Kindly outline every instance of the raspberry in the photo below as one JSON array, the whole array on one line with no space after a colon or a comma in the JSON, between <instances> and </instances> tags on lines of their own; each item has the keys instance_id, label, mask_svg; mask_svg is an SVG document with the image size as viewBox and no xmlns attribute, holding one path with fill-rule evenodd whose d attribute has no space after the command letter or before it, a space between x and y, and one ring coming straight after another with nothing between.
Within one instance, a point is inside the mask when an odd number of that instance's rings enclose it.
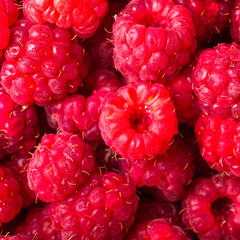
<instances>
[{"instance_id":1,"label":"raspberry","mask_svg":"<svg viewBox=\"0 0 240 240\"><path fill-rule=\"evenodd\" d=\"M11 30L11 38L9 47L6 50L4 55L6 59L3 63L1 73L1 84L10 95L15 102L21 105L29 105L33 103L42 106L48 104L55 99L60 99L66 97L68 93L74 93L78 88L82 80L86 75L88 71L88 64L83 47L78 44L77 38L71 40L71 34L69 30L48 25L35 25L24 19L20 19Z\"/></svg>"},{"instance_id":2,"label":"raspberry","mask_svg":"<svg viewBox=\"0 0 240 240\"><path fill-rule=\"evenodd\" d=\"M228 44L222 43L224 44L220 44L213 49L205 49L200 55L194 73L194 82L193 89L199 101L199 105L202 110L205 114L210 114L222 117L226 117L231 116L235 118L238 118L240 114L239 91L240 87L239 80L240 75L239 66L240 46L236 43Z\"/></svg>"},{"instance_id":3,"label":"raspberry","mask_svg":"<svg viewBox=\"0 0 240 240\"><path fill-rule=\"evenodd\" d=\"M234 5L234 1L232 0L218 1L220 0L174 0L177 4L181 4L188 8L191 11L194 25L195 26L196 34L198 40L210 40L213 35L221 32L229 26L230 22L230 13Z\"/></svg>"},{"instance_id":4,"label":"raspberry","mask_svg":"<svg viewBox=\"0 0 240 240\"><path fill-rule=\"evenodd\" d=\"M163 155L159 155L155 158L150 160L141 160L133 161L126 159L121 159L121 165L123 174L132 177L138 188L139 187L147 186L150 187L156 187L162 190L163 196L169 201L177 201L181 199L185 191L185 187L192 179L194 171L193 158L193 153L189 147L185 143L176 137L174 142L167 151Z\"/></svg>"},{"instance_id":5,"label":"raspberry","mask_svg":"<svg viewBox=\"0 0 240 240\"><path fill-rule=\"evenodd\" d=\"M240 42L240 10L239 12L240 4L240 0L235 0L233 9L232 10L231 15L231 19L232 25L231 23L230 31L231 37L232 37L234 41Z\"/></svg>"},{"instance_id":6,"label":"raspberry","mask_svg":"<svg viewBox=\"0 0 240 240\"><path fill-rule=\"evenodd\" d=\"M8 46L9 39L10 35L10 32L9 27L13 25L17 19L19 14L19 13L18 9L14 0L0 0L0 43L0 59L2 56L2 50Z\"/></svg>"},{"instance_id":7,"label":"raspberry","mask_svg":"<svg viewBox=\"0 0 240 240\"><path fill-rule=\"evenodd\" d=\"M76 0L71 0L65 1L61 0L55 1L51 0L49 1L29 0L23 0L23 11L25 16L34 23L38 23L42 24L47 22L54 23L59 27L66 28L70 28L70 26L76 35L81 38L87 38L93 36L101 22L102 19L106 14L108 10L108 0L90 0L83 2Z\"/></svg>"},{"instance_id":8,"label":"raspberry","mask_svg":"<svg viewBox=\"0 0 240 240\"><path fill-rule=\"evenodd\" d=\"M59 240L68 239L80 239L103 240L124 239L130 228L133 222L134 217L138 204L138 200L134 183L127 178L112 172L108 172L102 175L98 172L97 172L91 176L89 182L78 190L78 193L69 197L65 201L54 202L50 204L50 213L53 223L59 234L58 237Z\"/></svg>"},{"instance_id":9,"label":"raspberry","mask_svg":"<svg viewBox=\"0 0 240 240\"><path fill-rule=\"evenodd\" d=\"M196 233L201 240L214 239L218 240L223 239L239 239L240 235L239 231L240 225L238 210L240 191L240 179L236 177L232 177L220 174L217 174L209 178L196 179L196 183L182 201L182 206L185 211L184 212L182 218L185 224Z\"/></svg>"},{"instance_id":10,"label":"raspberry","mask_svg":"<svg viewBox=\"0 0 240 240\"><path fill-rule=\"evenodd\" d=\"M17 235L13 236L8 235L4 236L0 236L0 240L31 240L31 238L25 235Z\"/></svg>"},{"instance_id":11,"label":"raspberry","mask_svg":"<svg viewBox=\"0 0 240 240\"><path fill-rule=\"evenodd\" d=\"M116 92L119 87L121 86L114 72L109 70L103 69L99 69L88 78L93 83L88 83L95 85L96 90L87 98L79 94L72 95L62 100L57 101L45 107L45 109L48 115L48 119L49 125L55 128L72 133L82 133L85 141L94 146L98 144L101 139L101 135L98 124L99 120L101 102L107 93L112 92Z\"/></svg>"},{"instance_id":12,"label":"raspberry","mask_svg":"<svg viewBox=\"0 0 240 240\"><path fill-rule=\"evenodd\" d=\"M202 114L199 118L195 126L195 131L202 157L206 160L210 167L219 171L226 172L233 174L240 177L240 123L230 118L223 118L215 116L207 116Z\"/></svg>"},{"instance_id":13,"label":"raspberry","mask_svg":"<svg viewBox=\"0 0 240 240\"><path fill-rule=\"evenodd\" d=\"M193 63L181 73L171 79L168 79L164 85L169 91L174 105L176 109L176 113L179 123L183 124L184 123L188 124L190 126L194 126L195 123L199 115L201 110L200 110L197 99L192 89L193 77L193 75L194 63Z\"/></svg>"},{"instance_id":14,"label":"raspberry","mask_svg":"<svg viewBox=\"0 0 240 240\"><path fill-rule=\"evenodd\" d=\"M165 219L155 219L148 221L138 224L136 227L130 234L127 238L127 240L137 240L141 239L148 240L153 240L157 239L166 240L172 239L181 240L190 240L182 229L178 226L172 224Z\"/></svg>"},{"instance_id":15,"label":"raspberry","mask_svg":"<svg viewBox=\"0 0 240 240\"><path fill-rule=\"evenodd\" d=\"M114 62L116 67L123 75L136 81L157 81L165 76L170 76L176 73L180 68L188 63L190 58L190 54L194 52L196 46L195 31L190 12L184 6L175 4L172 0L133 0L119 13L113 26L113 35L112 40L114 47Z\"/></svg>"},{"instance_id":16,"label":"raspberry","mask_svg":"<svg viewBox=\"0 0 240 240\"><path fill-rule=\"evenodd\" d=\"M27 171L27 175L30 188L34 190L40 200L47 202L61 200L72 194L80 186L86 182L96 166L94 153L91 147L87 144L83 142L81 138L77 135L61 132L63 133L45 135L41 140L29 163Z\"/></svg>"},{"instance_id":17,"label":"raspberry","mask_svg":"<svg viewBox=\"0 0 240 240\"><path fill-rule=\"evenodd\" d=\"M19 224L15 230L16 232L20 234L24 234L28 236L32 239L39 240L46 240L50 239L54 240L54 239L58 240L57 235L58 234L51 221L50 216L49 209L49 205L47 205L42 208L34 208L29 212L25 221Z\"/></svg>"},{"instance_id":18,"label":"raspberry","mask_svg":"<svg viewBox=\"0 0 240 240\"><path fill-rule=\"evenodd\" d=\"M109 146L118 154L126 158L134 160L154 157L158 154L164 153L168 147L174 135L177 134L178 129L178 125L174 107L169 96L168 90L163 86L159 84L155 84L145 83L137 84L133 83L122 87L115 93L109 93L104 99L102 103L101 110L102 110L99 121L99 125L104 142Z\"/></svg>"},{"instance_id":19,"label":"raspberry","mask_svg":"<svg viewBox=\"0 0 240 240\"><path fill-rule=\"evenodd\" d=\"M23 203L22 205L23 207L27 207L32 205L36 198L36 195L33 190L30 189L28 184L26 168L31 157L31 155L29 154L22 155L20 154L16 154L11 157L11 161L7 161L2 164L7 167L13 172L15 177L18 181L20 185L20 193L23 199Z\"/></svg>"},{"instance_id":20,"label":"raspberry","mask_svg":"<svg viewBox=\"0 0 240 240\"><path fill-rule=\"evenodd\" d=\"M0 167L0 190L1 188L0 195L0 225L1 227L2 223L6 223L12 220L20 211L22 206L22 201L23 203L22 197L19 193L20 188L19 183L14 176L14 175L8 168L4 167Z\"/></svg>"},{"instance_id":21,"label":"raspberry","mask_svg":"<svg viewBox=\"0 0 240 240\"><path fill-rule=\"evenodd\" d=\"M0 160L6 155L8 155L16 153L25 154L33 149L37 143L37 139L39 135L39 125L36 112L35 106L31 106L27 107L18 105L13 102L10 96L6 93L2 87L0 87L0 110L1 114L0 123Z\"/></svg>"}]
</instances>

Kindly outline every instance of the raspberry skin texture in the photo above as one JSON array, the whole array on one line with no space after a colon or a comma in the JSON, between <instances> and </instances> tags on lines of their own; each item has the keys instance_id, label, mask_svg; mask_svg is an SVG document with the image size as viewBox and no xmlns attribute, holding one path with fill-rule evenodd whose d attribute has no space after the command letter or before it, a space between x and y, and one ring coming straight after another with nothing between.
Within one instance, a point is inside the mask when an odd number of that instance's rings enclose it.
<instances>
[{"instance_id":1,"label":"raspberry skin texture","mask_svg":"<svg viewBox=\"0 0 240 240\"><path fill-rule=\"evenodd\" d=\"M60 0L56 1L50 0L51 1L28 0L23 0L23 11L25 16L31 21L35 23L43 24L47 22L51 23L55 23L58 27L65 28L72 28L73 32L80 38L86 38L91 37L95 33L101 22L103 18L106 14L108 10L108 0L98 0L100 1L92 0L85 1L71 0L66 1Z\"/></svg>"},{"instance_id":2,"label":"raspberry skin texture","mask_svg":"<svg viewBox=\"0 0 240 240\"><path fill-rule=\"evenodd\" d=\"M127 240L137 240L141 239L148 240L154 240L156 239L167 240L171 239L176 240L190 240L182 229L178 226L171 224L167 219L163 219L159 218L160 219L155 219L138 224L136 227L130 234L127 238Z\"/></svg>"},{"instance_id":3,"label":"raspberry skin texture","mask_svg":"<svg viewBox=\"0 0 240 240\"><path fill-rule=\"evenodd\" d=\"M5 236L0 236L0 240L31 240L31 238L25 235L18 235L10 236L12 235L7 235Z\"/></svg>"},{"instance_id":4,"label":"raspberry skin texture","mask_svg":"<svg viewBox=\"0 0 240 240\"><path fill-rule=\"evenodd\" d=\"M215 169L221 172L225 172L228 174L230 173L239 177L240 177L240 154L239 150L240 142L240 123L230 118L223 118L215 116L209 116L202 114L199 118L195 126L195 132L201 153L201 154L211 168Z\"/></svg>"},{"instance_id":5,"label":"raspberry skin texture","mask_svg":"<svg viewBox=\"0 0 240 240\"><path fill-rule=\"evenodd\" d=\"M40 129L35 107L36 106L31 106L27 107L18 105L14 103L9 94L6 93L2 87L0 87L0 110L1 114L0 125L0 159L4 159L4 156L13 154L17 153L22 154L26 154L34 148L37 143L38 138Z\"/></svg>"},{"instance_id":6,"label":"raspberry skin texture","mask_svg":"<svg viewBox=\"0 0 240 240\"><path fill-rule=\"evenodd\" d=\"M22 197L19 193L20 189L19 183L14 176L14 175L8 168L0 166L0 186L1 190L0 199L0 226L4 223L10 222L20 211L22 207L22 201L23 203Z\"/></svg>"},{"instance_id":7,"label":"raspberry skin texture","mask_svg":"<svg viewBox=\"0 0 240 240\"><path fill-rule=\"evenodd\" d=\"M155 81L174 74L182 67L188 63L190 59L190 54L194 52L196 46L195 31L190 12L184 6L175 4L173 1L165 0L133 0L119 13L113 26L113 33L112 40L114 47L113 57L116 68L125 76L135 81Z\"/></svg>"},{"instance_id":8,"label":"raspberry skin texture","mask_svg":"<svg viewBox=\"0 0 240 240\"><path fill-rule=\"evenodd\" d=\"M24 105L30 105L34 103L40 106L48 105L52 100L64 98L69 94L76 92L81 83L81 80L87 75L88 69L88 60L83 47L78 42L77 38L73 39L70 31L66 29L60 28L50 24L40 25L34 25L28 19L23 18L17 22L11 30L11 36L10 43L4 54L6 60L3 63L1 71L1 84L17 104Z\"/></svg>"},{"instance_id":9,"label":"raspberry skin texture","mask_svg":"<svg viewBox=\"0 0 240 240\"><path fill-rule=\"evenodd\" d=\"M228 44L224 43L220 44L212 49L206 49L199 55L198 62L194 71L194 80L193 89L198 99L199 105L201 109L205 114L209 114L218 116L227 118L226 117L230 116L234 118L238 118L240 114L239 91L240 87L239 80L240 75L239 66L240 46L236 43L233 42L232 44Z\"/></svg>"},{"instance_id":10,"label":"raspberry skin texture","mask_svg":"<svg viewBox=\"0 0 240 240\"><path fill-rule=\"evenodd\" d=\"M91 176L89 182L78 190L78 193L69 197L63 201L54 202L50 204L50 211L51 219L58 232L58 240L75 239L107 240L119 239L123 240L131 228L138 205L138 199L136 192L135 184L131 180L116 173L110 172L102 174L98 171Z\"/></svg>"},{"instance_id":11,"label":"raspberry skin texture","mask_svg":"<svg viewBox=\"0 0 240 240\"><path fill-rule=\"evenodd\" d=\"M239 9L240 5L240 1L239 0L235 0L233 10L232 8L231 16L231 20L232 24L231 22L230 32L231 36L233 39L235 41L239 43L240 41L240 13Z\"/></svg>"},{"instance_id":12,"label":"raspberry skin texture","mask_svg":"<svg viewBox=\"0 0 240 240\"><path fill-rule=\"evenodd\" d=\"M168 201L172 201L172 202L180 200L182 198L185 191L185 187L191 182L194 173L193 154L190 147L184 144L184 143L181 139L175 138L173 144L169 148L163 155L159 155L155 158L150 160L141 160L133 161L126 159L121 159L120 162L122 170L122 174L131 177L134 181L138 187L148 186L149 187L156 187L161 190L164 198Z\"/></svg>"},{"instance_id":13,"label":"raspberry skin texture","mask_svg":"<svg viewBox=\"0 0 240 240\"><path fill-rule=\"evenodd\" d=\"M24 155L20 154L16 154L12 156L10 161L5 161L3 164L3 166L7 167L13 172L15 177L18 181L20 186L20 193L23 199L23 203L22 206L24 207L28 207L32 205L36 199L36 195L34 191L29 188L28 182L26 168L30 159L31 159L31 153L30 155L29 153Z\"/></svg>"},{"instance_id":14,"label":"raspberry skin texture","mask_svg":"<svg viewBox=\"0 0 240 240\"><path fill-rule=\"evenodd\" d=\"M87 181L90 175L96 169L96 162L93 150L88 144L84 143L78 135L64 132L56 134L47 134L42 138L29 163L27 171L27 175L30 188L34 190L39 199L45 202L50 202L60 200L62 200L73 193L76 189Z\"/></svg>"},{"instance_id":15,"label":"raspberry skin texture","mask_svg":"<svg viewBox=\"0 0 240 240\"><path fill-rule=\"evenodd\" d=\"M239 216L239 209L238 211L240 191L239 187L240 179L233 176L228 176L221 174L217 174L209 178L205 178L195 179L195 183L191 187L188 193L182 201L182 207L184 210L182 217L182 219L186 226L195 232L200 240L217 239L215 240L225 239L238 240L240 235L239 231L240 227Z\"/></svg>"},{"instance_id":16,"label":"raspberry skin texture","mask_svg":"<svg viewBox=\"0 0 240 240\"><path fill-rule=\"evenodd\" d=\"M174 0L174 3L181 4L190 10L192 14L193 22L195 27L197 40L201 41L204 40L210 40L214 34L219 34L229 26L231 21L230 18L230 14L234 4L233 0L220 1L218 0Z\"/></svg>"},{"instance_id":17,"label":"raspberry skin texture","mask_svg":"<svg viewBox=\"0 0 240 240\"><path fill-rule=\"evenodd\" d=\"M103 139L107 146L111 147L112 150L123 157L132 160L153 158L158 154L162 154L167 150L174 135L178 133L178 124L174 107L169 96L168 90L163 86L159 84L143 83L133 83L122 87L115 93L109 93L104 99L101 106L101 113L99 121L99 125Z\"/></svg>"}]
</instances>

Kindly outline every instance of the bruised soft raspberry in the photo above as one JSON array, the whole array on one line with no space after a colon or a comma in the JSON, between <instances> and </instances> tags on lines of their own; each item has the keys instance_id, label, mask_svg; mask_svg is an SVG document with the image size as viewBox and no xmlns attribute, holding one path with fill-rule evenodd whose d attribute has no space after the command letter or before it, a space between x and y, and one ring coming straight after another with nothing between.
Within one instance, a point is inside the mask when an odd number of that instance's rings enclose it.
<instances>
[{"instance_id":1,"label":"bruised soft raspberry","mask_svg":"<svg viewBox=\"0 0 240 240\"><path fill-rule=\"evenodd\" d=\"M153 240L157 239L166 240L172 239L181 240L190 240L182 229L182 228L173 224L169 221L166 219L162 218L157 218L152 220L141 223L138 224L135 229L131 232L127 238L127 240L137 240L141 239L148 240Z\"/></svg>"},{"instance_id":2,"label":"bruised soft raspberry","mask_svg":"<svg viewBox=\"0 0 240 240\"><path fill-rule=\"evenodd\" d=\"M240 85L239 81L240 73L239 66L240 46L236 43L233 42L232 44L228 44L224 43L220 44L212 49L206 49L202 52L198 58L198 62L195 69L194 74L194 80L193 89L198 99L200 107L205 114L210 114L222 117L226 117L230 116L234 118L238 118L240 114L240 110L239 93Z\"/></svg>"},{"instance_id":3,"label":"bruised soft raspberry","mask_svg":"<svg viewBox=\"0 0 240 240\"><path fill-rule=\"evenodd\" d=\"M0 226L4 223L10 222L20 211L22 206L23 199L19 192L20 192L20 187L19 183L12 172L7 168L1 166L0 169L0 190L1 188L0 195Z\"/></svg>"},{"instance_id":4,"label":"bruised soft raspberry","mask_svg":"<svg viewBox=\"0 0 240 240\"><path fill-rule=\"evenodd\" d=\"M31 157L31 154L26 154L22 155L20 154L16 154L12 156L10 161L6 161L2 164L7 167L13 172L15 177L18 181L20 186L20 193L23 199L23 203L22 206L25 207L31 206L36 199L36 195L34 191L29 188L28 182L26 168L27 170L28 163Z\"/></svg>"},{"instance_id":5,"label":"bruised soft raspberry","mask_svg":"<svg viewBox=\"0 0 240 240\"><path fill-rule=\"evenodd\" d=\"M232 8L231 17L231 24L230 31L231 37L232 37L234 41L239 42L240 42L240 0L235 0L233 10Z\"/></svg>"},{"instance_id":6,"label":"bruised soft raspberry","mask_svg":"<svg viewBox=\"0 0 240 240\"><path fill-rule=\"evenodd\" d=\"M209 116L202 114L199 118L195 126L195 131L198 143L200 148L201 154L207 162L211 168L215 169L222 172L227 172L235 175L240 177L240 123L230 118L223 118L215 116Z\"/></svg>"},{"instance_id":7,"label":"bruised soft raspberry","mask_svg":"<svg viewBox=\"0 0 240 240\"><path fill-rule=\"evenodd\" d=\"M133 161L128 159L121 159L120 161L122 169L122 173L132 178L138 187L148 186L149 187L156 187L162 191L164 198L170 201L177 201L181 199L185 191L185 186L189 184L193 177L194 170L193 157L193 153L190 147L184 144L182 140L175 138L173 143L170 147L163 155L159 155L152 159L148 160L137 160Z\"/></svg>"},{"instance_id":8,"label":"bruised soft raspberry","mask_svg":"<svg viewBox=\"0 0 240 240\"><path fill-rule=\"evenodd\" d=\"M93 146L97 145L101 139L101 133L99 129L99 125L100 107L103 100L105 96L110 92L116 92L121 85L116 76L114 72L109 70L103 69L99 69L94 72L88 77L89 83L87 84L91 85L94 90L90 96L86 98L80 94L71 95L63 100L56 101L49 105L45 107L47 113L48 119L49 124L54 128L58 128L61 130L66 131L72 133L81 133L83 137L86 142Z\"/></svg>"},{"instance_id":9,"label":"bruised soft raspberry","mask_svg":"<svg viewBox=\"0 0 240 240\"><path fill-rule=\"evenodd\" d=\"M24 18L16 22L11 31L11 36L10 43L4 54L6 60L3 63L1 71L1 84L10 95L15 102L21 105L29 105L33 103L42 106L50 103L52 100L64 98L67 94L76 92L81 83L81 81L86 75L88 71L88 64L84 48L78 42L77 38L73 38L69 30L57 27L53 25L35 25Z\"/></svg>"},{"instance_id":10,"label":"bruised soft raspberry","mask_svg":"<svg viewBox=\"0 0 240 240\"><path fill-rule=\"evenodd\" d=\"M201 240L214 239L218 240L223 239L239 239L240 235L239 229L240 229L239 211L240 187L240 179L233 176L228 176L221 174L217 174L209 178L204 178L196 179L195 184L191 188L182 201L183 214L182 218L187 227L193 230Z\"/></svg>"},{"instance_id":11,"label":"bruised soft raspberry","mask_svg":"<svg viewBox=\"0 0 240 240\"><path fill-rule=\"evenodd\" d=\"M70 26L76 35L81 38L86 38L91 37L95 33L101 22L103 18L106 14L108 10L108 0L88 0L83 2L76 0L66 0L68 1L60 0L55 1L51 0L49 1L29 0L23 0L23 11L26 17L31 21L35 23L43 24L47 22L54 23L59 27L66 28L70 28Z\"/></svg>"},{"instance_id":12,"label":"bruised soft raspberry","mask_svg":"<svg viewBox=\"0 0 240 240\"><path fill-rule=\"evenodd\" d=\"M48 202L62 200L73 193L80 186L87 182L91 174L96 169L96 162L93 150L88 144L84 143L78 135L63 132L56 134L49 134L44 136L34 153L29 163L27 171L27 175L30 188L34 190L38 198L43 201Z\"/></svg>"},{"instance_id":13,"label":"bruised soft raspberry","mask_svg":"<svg viewBox=\"0 0 240 240\"><path fill-rule=\"evenodd\" d=\"M69 239L84 239L101 240L124 239L132 225L138 204L138 199L136 192L135 184L127 178L121 176L116 173L110 172L103 174L97 172L91 176L87 184L78 189L78 193L74 194L63 201L54 202L50 204L50 211L51 219L58 233L58 240Z\"/></svg>"},{"instance_id":14,"label":"bruised soft raspberry","mask_svg":"<svg viewBox=\"0 0 240 240\"><path fill-rule=\"evenodd\" d=\"M188 63L190 59L190 54L194 52L196 46L195 31L190 11L183 6L175 4L172 0L133 0L119 13L113 26L113 35L112 40L114 47L114 51L113 55L115 66L123 75L136 81L155 81L174 74L182 67Z\"/></svg>"},{"instance_id":15,"label":"bruised soft raspberry","mask_svg":"<svg viewBox=\"0 0 240 240\"><path fill-rule=\"evenodd\" d=\"M52 239L53 240L57 240L57 234L58 234L52 223L51 219L50 218L49 205L47 205L41 208L40 207L34 208L28 213L25 221L20 223L16 228L15 231L17 233L26 235L32 239L39 240L48 240Z\"/></svg>"},{"instance_id":16,"label":"bruised soft raspberry","mask_svg":"<svg viewBox=\"0 0 240 240\"><path fill-rule=\"evenodd\" d=\"M11 98L9 94L6 93L2 87L0 87L0 111L1 115L0 122L0 159L4 158L5 155L16 154L14 153L26 154L34 148L37 143L37 140L39 136L39 124L36 112L35 106L29 106L29 107L17 105Z\"/></svg>"},{"instance_id":17,"label":"bruised soft raspberry","mask_svg":"<svg viewBox=\"0 0 240 240\"><path fill-rule=\"evenodd\" d=\"M214 34L219 34L228 27L231 21L230 18L230 14L234 4L234 0L224 0L226 1L218 0L174 0L175 3L181 4L188 8L191 12L196 32L196 36L198 40L210 40Z\"/></svg>"},{"instance_id":18,"label":"bruised soft raspberry","mask_svg":"<svg viewBox=\"0 0 240 240\"><path fill-rule=\"evenodd\" d=\"M170 98L168 90L163 86L159 84L144 83L138 84L133 83L122 87L115 93L109 93L104 99L101 106L101 113L99 121L99 125L103 139L108 146L118 154L124 157L132 160L141 159L148 159L153 158L158 154L162 154L166 151L170 144L174 135L178 133L178 124L174 107Z\"/></svg>"}]
</instances>

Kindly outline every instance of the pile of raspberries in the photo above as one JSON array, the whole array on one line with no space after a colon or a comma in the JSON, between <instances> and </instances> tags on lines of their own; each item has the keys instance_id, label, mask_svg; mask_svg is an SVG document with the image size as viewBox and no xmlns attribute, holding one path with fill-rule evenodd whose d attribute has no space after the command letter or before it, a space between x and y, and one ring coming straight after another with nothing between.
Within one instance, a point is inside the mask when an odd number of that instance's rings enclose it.
<instances>
[{"instance_id":1,"label":"pile of raspberries","mask_svg":"<svg viewBox=\"0 0 240 240\"><path fill-rule=\"evenodd\" d=\"M0 240L240 240L240 0L0 0Z\"/></svg>"}]
</instances>

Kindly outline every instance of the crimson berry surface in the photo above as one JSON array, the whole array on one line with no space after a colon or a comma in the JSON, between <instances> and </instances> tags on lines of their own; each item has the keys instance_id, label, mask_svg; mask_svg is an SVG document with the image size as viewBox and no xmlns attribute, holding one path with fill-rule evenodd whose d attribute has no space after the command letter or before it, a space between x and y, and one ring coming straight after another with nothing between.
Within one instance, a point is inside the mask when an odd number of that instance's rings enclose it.
<instances>
[{"instance_id":1,"label":"crimson berry surface","mask_svg":"<svg viewBox=\"0 0 240 240\"><path fill-rule=\"evenodd\" d=\"M174 74L183 66L189 62L190 56L194 51L196 47L195 30L192 20L191 13L184 6L176 4L172 1L166 0L153 0L149 1L143 0L133 0L119 13L113 26L113 33L112 40L114 47L113 59L116 67L123 75L136 81L155 81Z\"/></svg>"},{"instance_id":2,"label":"crimson berry surface","mask_svg":"<svg viewBox=\"0 0 240 240\"><path fill-rule=\"evenodd\" d=\"M167 149L169 147L173 137L178 131L178 124L174 107L169 96L168 90L163 86L159 84L142 83L138 84L133 83L122 87L115 93L109 93L103 100L101 108L101 113L99 121L99 125L103 139L107 145L111 147L117 154L129 159L149 159L154 157L158 154L163 154Z\"/></svg>"},{"instance_id":3,"label":"crimson berry surface","mask_svg":"<svg viewBox=\"0 0 240 240\"><path fill-rule=\"evenodd\" d=\"M96 162L93 150L89 145L83 142L81 138L77 135L62 132L57 134L49 134L42 137L41 141L33 155L29 163L27 171L27 175L30 188L34 190L39 199L46 202L61 200L74 193L76 189L87 181L90 175L96 169Z\"/></svg>"},{"instance_id":4,"label":"crimson berry surface","mask_svg":"<svg viewBox=\"0 0 240 240\"><path fill-rule=\"evenodd\" d=\"M239 0L235 0L234 4L234 8L232 9L231 16L231 22L232 22L230 30L231 35L234 41L239 42L240 42L240 12L239 10L240 6L240 2Z\"/></svg>"},{"instance_id":5,"label":"crimson berry surface","mask_svg":"<svg viewBox=\"0 0 240 240\"><path fill-rule=\"evenodd\" d=\"M41 106L49 104L52 100L64 98L70 93L76 92L82 80L86 75L88 71L88 63L85 57L85 50L78 42L77 38L72 38L71 32L67 29L60 28L53 25L35 25L28 20L24 18L17 22L11 30L11 36L10 43L4 54L6 60L3 63L1 71L1 84L10 95L15 102L21 105L30 105L34 103Z\"/></svg>"}]
</instances>

